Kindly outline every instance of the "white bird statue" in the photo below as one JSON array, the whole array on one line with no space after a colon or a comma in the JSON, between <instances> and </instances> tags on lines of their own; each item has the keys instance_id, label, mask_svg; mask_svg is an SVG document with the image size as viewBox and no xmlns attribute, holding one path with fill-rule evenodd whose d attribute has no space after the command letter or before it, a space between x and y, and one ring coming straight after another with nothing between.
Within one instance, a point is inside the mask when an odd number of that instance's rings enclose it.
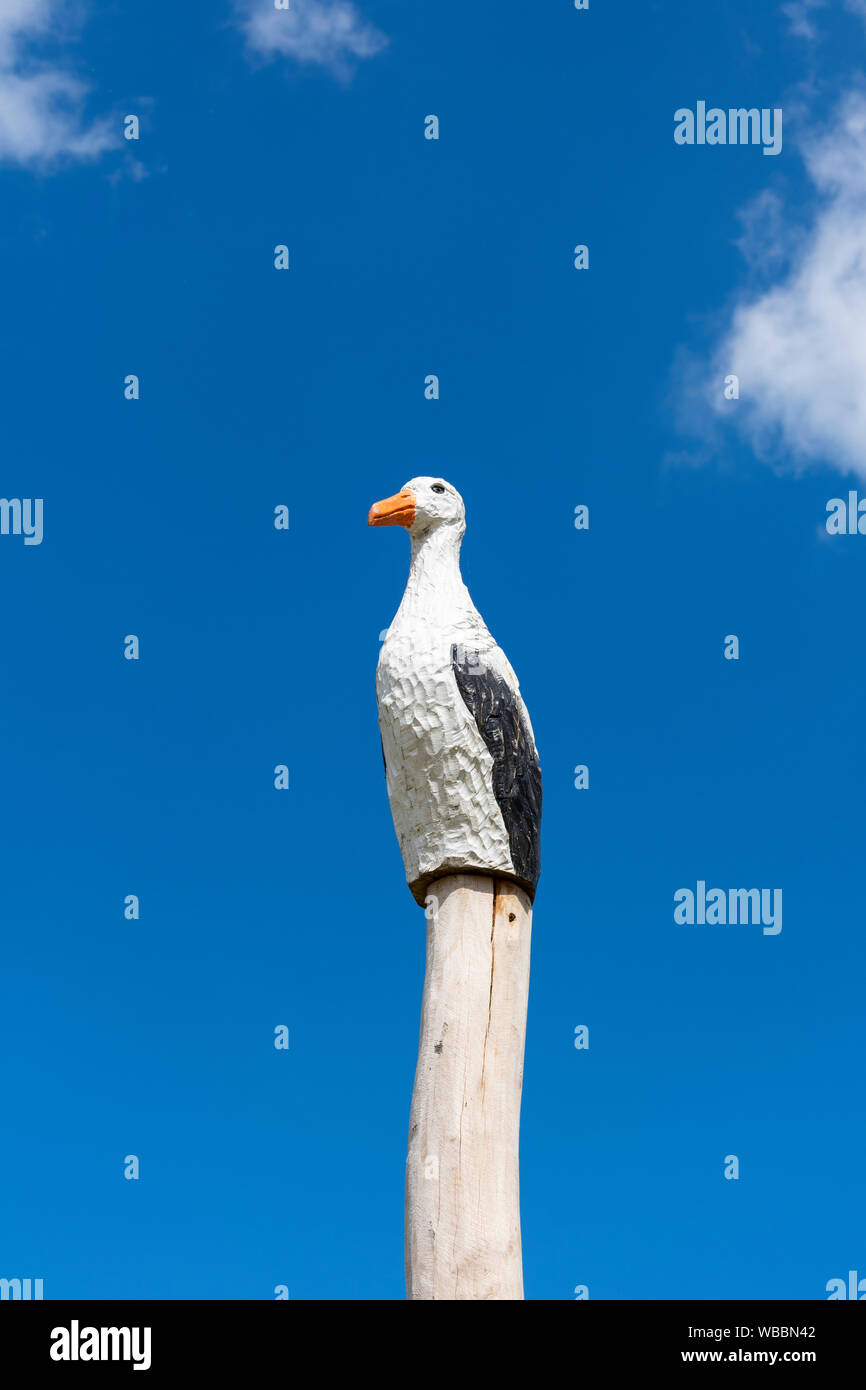
<instances>
[{"instance_id":1,"label":"white bird statue","mask_svg":"<svg viewBox=\"0 0 866 1390\"><path fill-rule=\"evenodd\" d=\"M380 727L390 805L411 893L427 910L427 952L418 1059L412 1103L406 1175L406 1273L408 1297L413 1300L522 1300L518 1146L533 897L539 874L541 775L531 724L510 664L489 633L460 576L459 551L465 528L464 502L455 488L441 478L417 477L369 511L370 526L402 525L411 535L411 566L404 596L381 649L376 678Z\"/></svg>"},{"instance_id":2,"label":"white bird statue","mask_svg":"<svg viewBox=\"0 0 866 1390\"><path fill-rule=\"evenodd\" d=\"M531 723L511 664L490 634L461 577L459 555L465 528L465 507L459 492L442 478L415 477L395 495L373 505L367 518L371 526L401 525L410 531L411 565L404 596L381 649L376 678L379 718L390 806L411 892L423 906L428 886L442 876L461 872L484 873L511 879L523 887L532 901L540 871L541 773Z\"/></svg>"}]
</instances>

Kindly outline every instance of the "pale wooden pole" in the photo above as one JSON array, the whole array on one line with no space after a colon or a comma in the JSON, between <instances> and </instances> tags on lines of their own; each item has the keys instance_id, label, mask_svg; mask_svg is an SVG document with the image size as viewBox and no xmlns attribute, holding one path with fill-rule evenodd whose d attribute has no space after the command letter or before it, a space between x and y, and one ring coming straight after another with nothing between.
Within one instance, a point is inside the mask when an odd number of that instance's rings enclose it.
<instances>
[{"instance_id":1,"label":"pale wooden pole","mask_svg":"<svg viewBox=\"0 0 866 1390\"><path fill-rule=\"evenodd\" d=\"M406 1185L406 1281L409 1300L522 1300L523 1290L519 1200L518 1140L528 988L532 908L528 895L510 880L469 873L439 878L428 889L426 968L418 1058L411 1112Z\"/></svg>"}]
</instances>

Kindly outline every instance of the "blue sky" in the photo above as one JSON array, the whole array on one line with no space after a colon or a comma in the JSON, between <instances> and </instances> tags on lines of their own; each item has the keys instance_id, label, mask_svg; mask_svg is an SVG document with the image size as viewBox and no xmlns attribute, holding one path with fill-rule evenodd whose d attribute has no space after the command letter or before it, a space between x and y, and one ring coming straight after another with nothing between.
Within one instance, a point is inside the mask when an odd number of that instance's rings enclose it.
<instances>
[{"instance_id":1,"label":"blue sky","mask_svg":"<svg viewBox=\"0 0 866 1390\"><path fill-rule=\"evenodd\" d=\"M403 1170L423 977L424 920L406 888L385 794L373 687L379 637L400 601L409 556L404 535L366 529L367 507L414 475L441 472L465 495L464 574L477 605L518 671L542 755L546 799L524 1079L521 1184L527 1298L615 1298L824 1298L827 1280L866 1268L862 1104L863 831L862 602L866 539L826 534L826 501L865 484L864 4L660 3L409 5L368 0L354 8L293 0L292 29L267 5L85 5L64 11L0 0L3 497L45 499L42 545L2 534L3 910L0 1276L44 1278L46 1297L267 1298L401 1299ZM675 925L673 893L702 879L712 886L783 888L784 930ZM784 109L784 150L675 145L674 110L697 104ZM725 373L740 376L740 400L721 398ZM290 246L291 270L274 270L274 245ZM140 636L140 661L123 659L125 635ZM140 116L140 140L121 138L127 114ZM125 895L140 896L140 921L124 920ZM290 531L273 530L276 505L290 507ZM574 245L590 247L590 269L573 269ZM427 114L440 116L439 142L422 137ZM574 530L575 505L590 507L590 530ZM292 785L276 792L272 769L285 762ZM590 789L574 790L575 765L589 765ZM123 399L127 374L140 377L140 400ZM427 374L440 376L440 400L424 400ZM739 635L739 661L723 659L726 635ZM140 1180L123 1179L127 1154L140 1157ZM290 1028L289 1052L272 1047L278 1024Z\"/></svg>"}]
</instances>

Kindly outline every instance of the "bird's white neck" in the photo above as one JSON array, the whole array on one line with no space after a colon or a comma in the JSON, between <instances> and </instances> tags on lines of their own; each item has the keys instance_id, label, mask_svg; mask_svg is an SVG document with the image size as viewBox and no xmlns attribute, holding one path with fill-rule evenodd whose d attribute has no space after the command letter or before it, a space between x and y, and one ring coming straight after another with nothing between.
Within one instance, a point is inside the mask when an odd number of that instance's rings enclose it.
<instances>
[{"instance_id":1,"label":"bird's white neck","mask_svg":"<svg viewBox=\"0 0 866 1390\"><path fill-rule=\"evenodd\" d=\"M456 527L443 525L432 529L420 537L412 537L410 573L397 617L402 619L421 620L435 624L443 622L450 623L476 611L460 573L460 552L462 534Z\"/></svg>"}]
</instances>

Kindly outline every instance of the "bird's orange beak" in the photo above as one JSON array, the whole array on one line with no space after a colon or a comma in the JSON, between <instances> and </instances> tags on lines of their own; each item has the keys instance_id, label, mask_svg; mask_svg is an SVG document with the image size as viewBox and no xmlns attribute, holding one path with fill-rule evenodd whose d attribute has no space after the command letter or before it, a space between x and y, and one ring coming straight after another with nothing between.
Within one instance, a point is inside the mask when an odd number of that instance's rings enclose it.
<instances>
[{"instance_id":1,"label":"bird's orange beak","mask_svg":"<svg viewBox=\"0 0 866 1390\"><path fill-rule=\"evenodd\" d=\"M409 489L403 489L399 493L377 502L371 508L368 515L368 525L375 526L401 525L408 528L413 525L415 514L415 496Z\"/></svg>"}]
</instances>

